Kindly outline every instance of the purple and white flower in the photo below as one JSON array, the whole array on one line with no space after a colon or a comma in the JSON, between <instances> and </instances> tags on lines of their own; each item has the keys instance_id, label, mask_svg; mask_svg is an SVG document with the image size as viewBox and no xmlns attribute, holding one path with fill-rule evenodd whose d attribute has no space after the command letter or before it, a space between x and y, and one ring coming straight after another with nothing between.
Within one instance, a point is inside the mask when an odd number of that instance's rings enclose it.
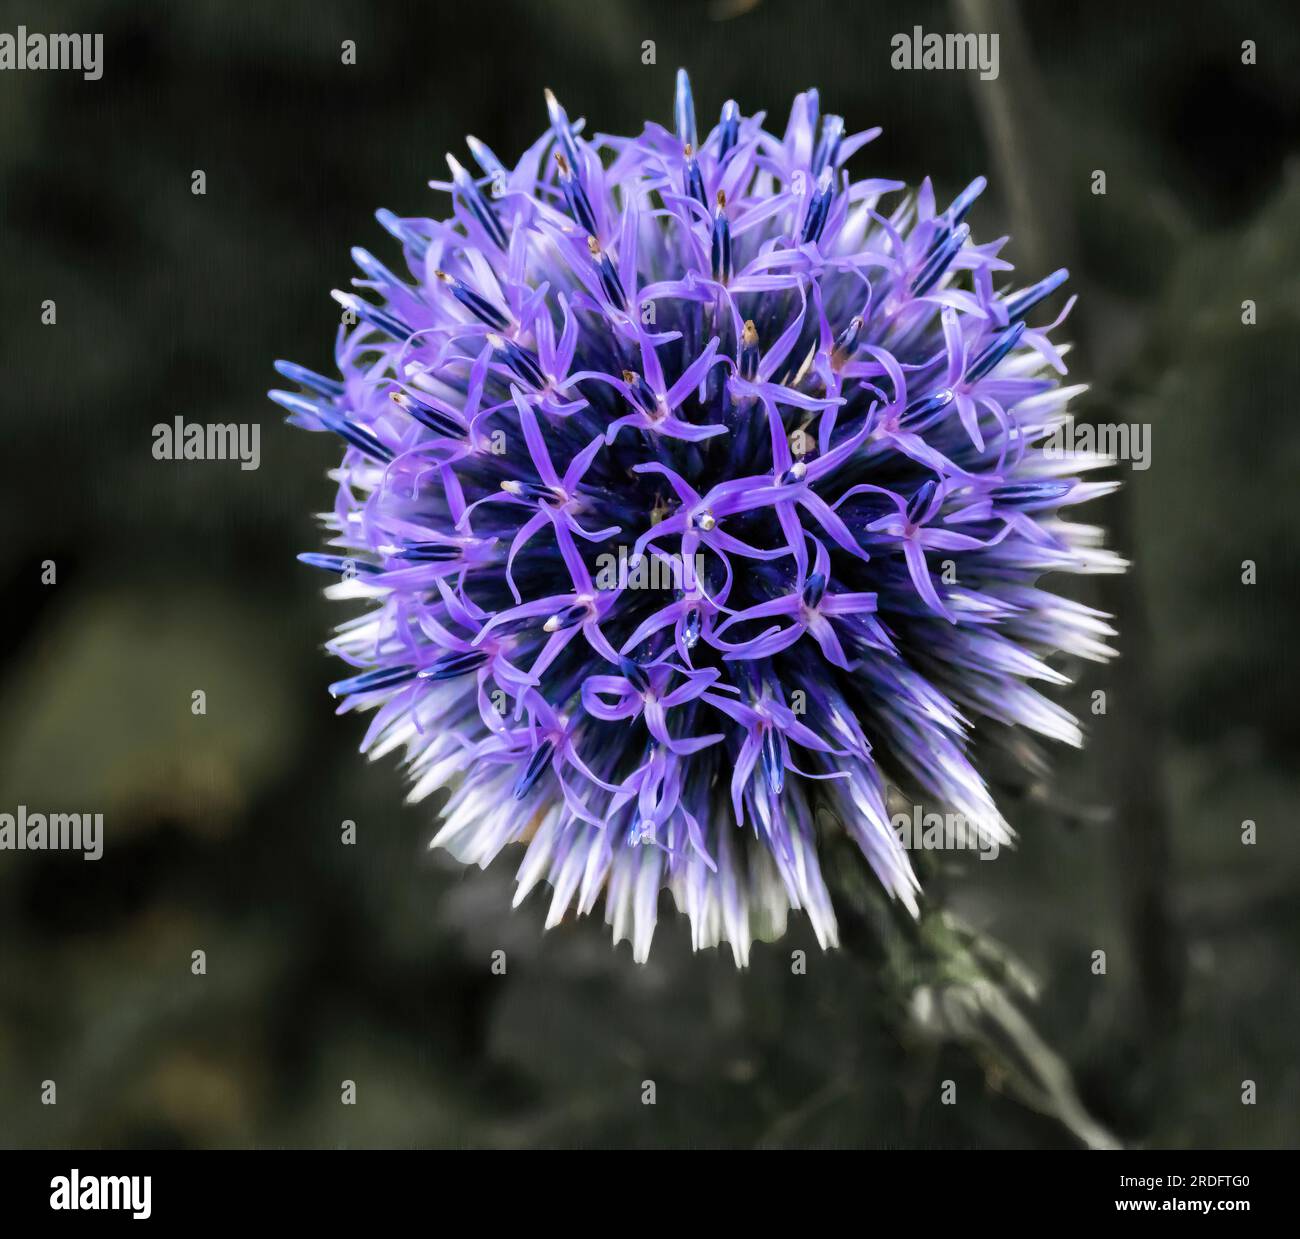
<instances>
[{"instance_id":1,"label":"purple and white flower","mask_svg":"<svg viewBox=\"0 0 1300 1239\"><path fill-rule=\"evenodd\" d=\"M343 710L376 709L362 748L374 757L404 749L417 799L450 788L435 844L484 867L510 844L522 844L517 903L543 880L553 889L547 925L597 907L639 961L647 958L664 886L690 918L696 948L727 942L742 965L754 939L779 936L791 908L805 910L823 947L836 944L836 920L817 856L826 831L847 832L889 893L915 912L919 887L887 808L894 787L966 816L1001 844L1012 836L968 750L981 719L1079 744L1077 722L1031 684L1065 682L1051 657L1109 658L1107 617L1041 588L1043 573L1122 571L1097 529L1065 515L1114 484L1081 481L1104 457L1043 454L1040 443L1066 419L1065 350L1048 339L1068 311L1042 313L1066 272L1019 287L998 241L978 246L965 219L985 184L980 178L941 210L928 180L909 196L900 182L850 176L846 163L880 131L847 133L840 116L820 116L817 91L799 94L781 135L729 102L701 141L688 80L679 73L672 130L650 122L636 138L590 135L548 93L549 127L512 169L476 138L467 140L477 176L450 155L446 219L377 217L402 250L397 271L362 249L336 351L339 379L278 362L300 392L272 392L295 424L345 440L327 552L301 558L342 577L326 593L367 604L328 644L352 672L331 687ZM604 588L596 563L658 555L703 566L673 589Z\"/></svg>"}]
</instances>

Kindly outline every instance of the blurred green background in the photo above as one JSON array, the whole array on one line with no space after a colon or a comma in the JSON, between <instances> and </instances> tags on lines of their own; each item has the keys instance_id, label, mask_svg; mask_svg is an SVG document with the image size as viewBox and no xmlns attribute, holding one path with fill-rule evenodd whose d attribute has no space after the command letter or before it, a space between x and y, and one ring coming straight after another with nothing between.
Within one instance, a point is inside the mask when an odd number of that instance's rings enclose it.
<instances>
[{"instance_id":1,"label":"blurred green background","mask_svg":"<svg viewBox=\"0 0 1300 1239\"><path fill-rule=\"evenodd\" d=\"M360 758L361 719L333 717L322 641L341 614L293 554L319 545L312 514L331 503L335 442L289 429L264 396L277 356L326 370L352 243L395 257L372 212L438 213L444 202L425 186L469 130L511 158L543 128L543 87L606 133L670 121L674 69L689 67L703 126L729 96L782 126L794 92L816 84L827 109L886 132L852 163L858 175L933 176L941 201L983 171L992 184L971 218L981 240L1013 231L1007 255L1031 278L1068 264L1082 300L1072 324L1074 377L1094 384L1084 409L1101 420L1152 423L1153 465L1098 511L1135 570L1082 596L1118 612L1122 658L1111 670L1086 667L1067 701L1081 711L1102 687L1109 712L1086 720L1091 742L1007 805L1023 844L991 865L956 857L932 875L931 890L979 933L1004 943L1040 980L1031 1020L1070 1063L1085 1107L1125 1142L1175 1147L1297 1144L1300 920L1295 620L1300 366L1300 40L1293 3L946 4L591 2L465 4L60 2L0 6L0 30L103 31L104 74L0 73L0 248L5 457L0 723L0 806L104 812L105 858L0 852L0 1145L1074 1146L1070 1132L1014 1098L998 1070L901 1017L869 950L821 955L801 918L742 975L717 951L692 956L684 922L664 903L651 964L638 968L597 919L542 932L543 894L511 913L512 858L481 874L429 853L430 806L406 807L396 763ZM927 31L999 30L1001 76L890 70L890 38L917 23ZM151 426L173 419L262 423L262 467L154 461ZM357 1081L358 1105L340 1106L341 1080ZM958 1105L938 1104L943 1079L956 1080ZM190 975L192 950L207 951L207 976ZM807 976L791 975L794 949L809 951ZM1258 585L1241 585L1242 560L1258 562ZM357 846L340 845L342 820L357 822ZM1241 64L1241 40L1256 40L1258 64ZM40 1104L44 1079L57 1081L57 1106ZM193 690L207 692L207 716L190 714ZM356 40L357 65L341 64L342 40Z\"/></svg>"}]
</instances>

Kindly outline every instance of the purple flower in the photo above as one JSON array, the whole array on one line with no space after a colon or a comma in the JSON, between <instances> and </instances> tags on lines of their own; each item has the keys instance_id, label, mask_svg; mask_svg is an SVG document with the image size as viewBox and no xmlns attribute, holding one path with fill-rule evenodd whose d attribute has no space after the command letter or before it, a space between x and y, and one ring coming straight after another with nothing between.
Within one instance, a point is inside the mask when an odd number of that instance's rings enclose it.
<instances>
[{"instance_id":1,"label":"purple flower","mask_svg":"<svg viewBox=\"0 0 1300 1239\"><path fill-rule=\"evenodd\" d=\"M888 207L901 182L852 178L844 166L878 131L849 134L810 91L797 97L783 136L729 103L701 141L686 74L679 74L673 131L649 123L638 138L591 136L548 94L549 128L512 169L471 137L476 176L449 155L448 218L377 217L401 248L400 274L362 249L336 348L340 380L278 362L300 393L272 392L296 424L345 441L328 551L301 558L342 578L327 594L368 603L329 643L354 671L332 687L342 710L377 710L362 747L373 756L405 749L417 798L451 789L434 844L483 866L511 843L522 844L518 900L543 879L553 888L548 924L603 903L615 935L646 959L664 886L690 918L696 948L727 941L743 965L753 940L781 934L789 908L805 909L823 946L836 943L836 922L817 857L824 831L847 832L890 894L915 912L919 888L887 807L896 789L958 812L1002 844L1011 836L967 750L980 718L1079 744L1078 724L1030 683L1065 681L1049 656L1109 657L1105 616L1039 588L1043 573L1122 571L1096 530L1063 514L1112 487L1079 479L1106 459L1041 451L1074 393L1050 331L1033 312L1066 279L1063 271L1017 291L999 241L977 246L965 218L985 184L981 178L940 211L930 184Z\"/></svg>"}]
</instances>

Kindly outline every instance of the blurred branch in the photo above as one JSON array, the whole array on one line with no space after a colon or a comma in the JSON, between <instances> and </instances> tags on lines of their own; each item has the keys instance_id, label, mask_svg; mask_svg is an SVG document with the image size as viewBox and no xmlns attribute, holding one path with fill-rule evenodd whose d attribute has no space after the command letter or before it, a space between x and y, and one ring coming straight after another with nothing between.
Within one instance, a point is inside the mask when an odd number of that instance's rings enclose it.
<instances>
[{"instance_id":1,"label":"blurred branch","mask_svg":"<svg viewBox=\"0 0 1300 1239\"><path fill-rule=\"evenodd\" d=\"M942 909L926 904L916 920L886 898L872 875L864 867L843 834L825 873L832 889L844 948L867 963L880 979L886 996L897 1005L903 1027L931 1044L958 1044L979 1064L989 1089L1010 1093L1033 1110L1056 1120L1089 1149L1121 1148L1115 1137L1088 1114L1076 1091L1069 1066L1037 1032L1015 1002L1037 998L1036 983L1004 948Z\"/></svg>"}]
</instances>

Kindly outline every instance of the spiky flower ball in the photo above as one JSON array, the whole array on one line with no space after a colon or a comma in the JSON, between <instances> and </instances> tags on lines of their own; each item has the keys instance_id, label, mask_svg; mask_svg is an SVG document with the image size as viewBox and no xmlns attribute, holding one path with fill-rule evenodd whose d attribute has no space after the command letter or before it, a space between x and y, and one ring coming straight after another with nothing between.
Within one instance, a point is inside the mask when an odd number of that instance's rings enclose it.
<instances>
[{"instance_id":1,"label":"spiky flower ball","mask_svg":"<svg viewBox=\"0 0 1300 1239\"><path fill-rule=\"evenodd\" d=\"M1110 488L1076 476L1107 461L1041 449L1078 389L1058 385L1065 368L1039 312L1066 272L1008 293L1001 241L976 245L965 220L982 178L940 212L928 181L898 206L881 206L902 183L850 177L845 163L880 131L848 134L811 91L797 97L782 137L729 103L701 141L686 74L679 74L673 131L649 123L638 138L591 137L548 95L550 127L512 169L471 137L478 177L449 155L451 216L440 221L377 216L402 247L402 273L356 248L362 294L334 293L348 313L336 349L341 381L280 362L302 393L272 392L297 424L345 440L329 553L301 557L344 578L327 592L369 604L329 644L356 672L331 687L343 710L378 708L362 747L374 756L404 748L419 797L452 788L435 844L484 867L511 843L523 844L518 899L544 878L553 889L548 925L604 902L606 921L646 959L664 886L690 918L697 948L727 941L742 964L754 938L781 934L789 908L804 908L823 946L836 942L836 922L817 859L822 832L848 832L886 889L914 911L918 885L887 808L892 788L961 815L983 837L1005 842L1010 834L967 750L980 718L1077 744L1075 720L1029 685L1064 681L1045 656L1108 657L1104 616L1039 588L1042 573L1117 571L1096 530L1061 514Z\"/></svg>"}]
</instances>

